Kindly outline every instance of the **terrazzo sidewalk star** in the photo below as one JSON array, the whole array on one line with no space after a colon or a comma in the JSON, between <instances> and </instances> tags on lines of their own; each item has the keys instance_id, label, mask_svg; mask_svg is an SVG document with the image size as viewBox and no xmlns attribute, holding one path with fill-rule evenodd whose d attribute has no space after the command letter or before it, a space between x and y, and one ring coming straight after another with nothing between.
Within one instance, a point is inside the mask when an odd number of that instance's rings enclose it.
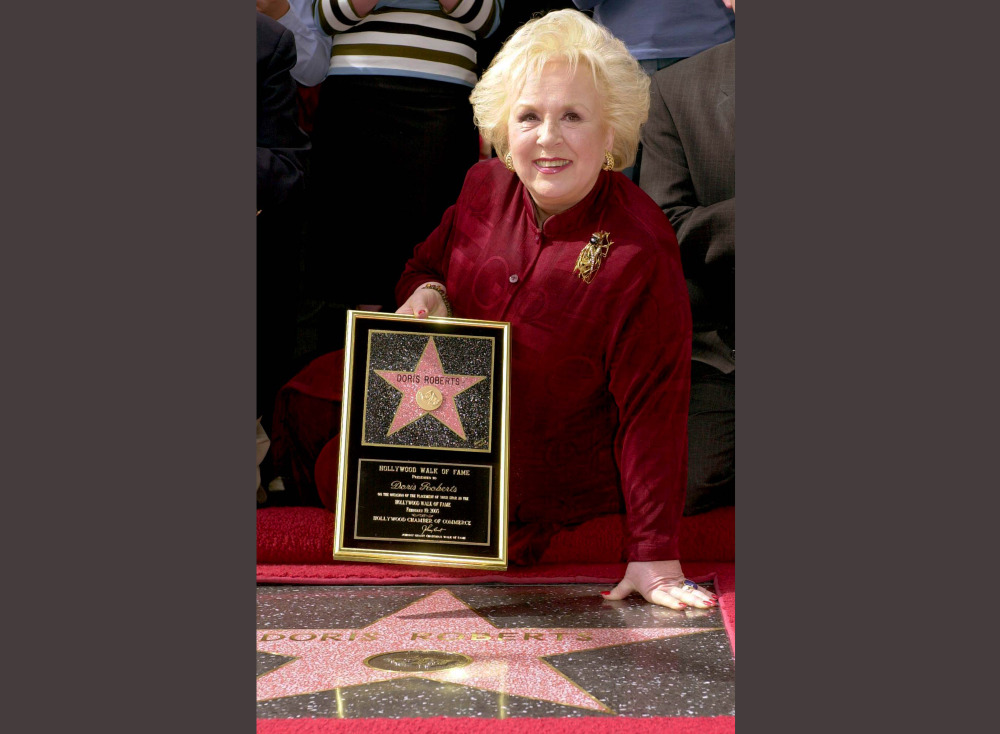
<instances>
[{"instance_id":1,"label":"terrazzo sidewalk star","mask_svg":"<svg viewBox=\"0 0 1000 734\"><path fill-rule=\"evenodd\" d=\"M431 415L465 441L466 435L453 398L486 378L482 376L454 375L444 373L434 338L430 337L418 363L412 372L374 370L378 375L403 395L400 402L387 435L391 435L425 415Z\"/></svg>"},{"instance_id":2,"label":"terrazzo sidewalk star","mask_svg":"<svg viewBox=\"0 0 1000 734\"><path fill-rule=\"evenodd\" d=\"M420 678L610 713L610 709L543 659L548 656L701 633L710 629L674 628L498 628L447 590L440 589L361 629L262 629L257 631L257 651L296 658L257 678L257 701L262 701L402 678Z\"/></svg>"}]
</instances>

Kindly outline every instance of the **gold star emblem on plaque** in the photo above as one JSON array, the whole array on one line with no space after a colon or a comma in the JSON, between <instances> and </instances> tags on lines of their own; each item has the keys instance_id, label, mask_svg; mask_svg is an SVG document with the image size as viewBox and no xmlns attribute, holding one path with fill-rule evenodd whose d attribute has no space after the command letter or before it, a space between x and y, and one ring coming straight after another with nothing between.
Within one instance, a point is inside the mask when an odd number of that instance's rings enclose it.
<instances>
[{"instance_id":1,"label":"gold star emblem on plaque","mask_svg":"<svg viewBox=\"0 0 1000 734\"><path fill-rule=\"evenodd\" d=\"M416 392L415 399L418 406L427 411L432 411L441 406L443 398L441 392L432 386L426 386L421 388Z\"/></svg>"}]
</instances>

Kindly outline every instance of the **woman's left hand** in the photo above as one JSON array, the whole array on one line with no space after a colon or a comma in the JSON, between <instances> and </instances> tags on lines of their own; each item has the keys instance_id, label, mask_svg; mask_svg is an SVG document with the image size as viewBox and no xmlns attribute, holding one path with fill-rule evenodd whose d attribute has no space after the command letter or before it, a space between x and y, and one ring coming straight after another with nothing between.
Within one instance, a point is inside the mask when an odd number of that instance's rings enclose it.
<instances>
[{"instance_id":1,"label":"woman's left hand","mask_svg":"<svg viewBox=\"0 0 1000 734\"><path fill-rule=\"evenodd\" d=\"M648 602L679 610L689 607L708 608L716 606L718 597L690 581L686 580L678 560L629 562L624 577L611 592L601 592L607 600L622 600L634 591L641 594Z\"/></svg>"}]
</instances>

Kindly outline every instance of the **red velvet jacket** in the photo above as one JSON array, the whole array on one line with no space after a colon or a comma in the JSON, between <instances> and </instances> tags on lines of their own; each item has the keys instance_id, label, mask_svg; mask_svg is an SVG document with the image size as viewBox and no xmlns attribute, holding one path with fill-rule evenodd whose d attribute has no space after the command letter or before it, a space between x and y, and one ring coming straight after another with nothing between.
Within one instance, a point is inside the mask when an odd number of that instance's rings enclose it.
<instances>
[{"instance_id":1,"label":"red velvet jacket","mask_svg":"<svg viewBox=\"0 0 1000 734\"><path fill-rule=\"evenodd\" d=\"M649 197L620 173L601 172L592 193L571 209L549 218L539 230L528 191L496 158L472 167L456 204L447 210L439 226L416 249L395 290L400 304L429 279L444 282L457 317L511 322L510 464L509 509L511 523L535 524L539 532L609 513L627 513L629 561L678 559L677 529L685 494L691 337L691 314L676 239L666 216ZM609 231L612 244L605 261L589 285L572 273L581 248L599 230Z\"/></svg>"}]
</instances>

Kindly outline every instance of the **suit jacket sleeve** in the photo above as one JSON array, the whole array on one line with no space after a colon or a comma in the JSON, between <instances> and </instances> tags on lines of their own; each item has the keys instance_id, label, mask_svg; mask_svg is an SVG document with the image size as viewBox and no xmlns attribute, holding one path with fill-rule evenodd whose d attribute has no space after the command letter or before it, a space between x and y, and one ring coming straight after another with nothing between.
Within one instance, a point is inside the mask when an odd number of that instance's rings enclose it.
<instances>
[{"instance_id":1,"label":"suit jacket sleeve","mask_svg":"<svg viewBox=\"0 0 1000 734\"><path fill-rule=\"evenodd\" d=\"M640 172L641 186L664 211L674 228L680 248L684 271L690 278L705 267L733 267L735 262L735 197L713 202L701 201L696 191L691 167L698 163L688 157L671 110L671 101L665 99L660 85L655 83L651 85L651 104L649 120L642 133L643 157Z\"/></svg>"},{"instance_id":2,"label":"suit jacket sleeve","mask_svg":"<svg viewBox=\"0 0 1000 734\"><path fill-rule=\"evenodd\" d=\"M304 186L304 157L310 146L308 139L297 123L296 86L289 73L296 61L294 38L292 32L282 28L281 34L272 42L269 35L258 32L258 63L257 180L257 208L263 210L285 202Z\"/></svg>"}]
</instances>

